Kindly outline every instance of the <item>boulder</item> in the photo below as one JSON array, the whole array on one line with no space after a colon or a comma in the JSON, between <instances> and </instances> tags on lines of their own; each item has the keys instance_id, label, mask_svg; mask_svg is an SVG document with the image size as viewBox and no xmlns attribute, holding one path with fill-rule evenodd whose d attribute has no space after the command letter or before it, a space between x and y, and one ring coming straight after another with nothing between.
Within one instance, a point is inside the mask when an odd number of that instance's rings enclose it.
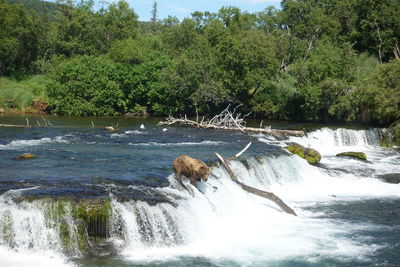
<instances>
[{"instance_id":1,"label":"boulder","mask_svg":"<svg viewBox=\"0 0 400 267\"><path fill-rule=\"evenodd\" d=\"M400 184L400 173L389 173L387 174L383 174L378 176L378 178L387 183Z\"/></svg>"},{"instance_id":2,"label":"boulder","mask_svg":"<svg viewBox=\"0 0 400 267\"><path fill-rule=\"evenodd\" d=\"M288 142L287 145L286 149L290 151L290 152L299 156L307 160L308 163L312 164L316 164L320 162L321 158L321 156L319 152L314 149L305 147L297 143L293 142Z\"/></svg>"},{"instance_id":3,"label":"boulder","mask_svg":"<svg viewBox=\"0 0 400 267\"><path fill-rule=\"evenodd\" d=\"M367 161L367 157L365 153L363 152L342 152L344 153L340 153L336 154L336 156L341 157L348 157L361 160Z\"/></svg>"},{"instance_id":4,"label":"boulder","mask_svg":"<svg viewBox=\"0 0 400 267\"><path fill-rule=\"evenodd\" d=\"M24 153L20 155L15 158L17 160L23 160L36 158L36 155L34 154L28 153Z\"/></svg>"}]
</instances>

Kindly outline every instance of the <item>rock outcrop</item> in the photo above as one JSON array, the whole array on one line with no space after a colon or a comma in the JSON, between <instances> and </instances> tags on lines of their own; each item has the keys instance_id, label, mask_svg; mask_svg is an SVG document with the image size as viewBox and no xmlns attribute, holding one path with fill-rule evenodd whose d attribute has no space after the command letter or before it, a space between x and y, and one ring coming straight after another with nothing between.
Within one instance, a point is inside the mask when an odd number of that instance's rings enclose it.
<instances>
[{"instance_id":1,"label":"rock outcrop","mask_svg":"<svg viewBox=\"0 0 400 267\"><path fill-rule=\"evenodd\" d=\"M315 164L319 163L321 159L321 155L320 154L317 150L310 148L305 147L297 143L293 142L288 142L287 145L286 149L290 151L290 152L299 156L307 160L307 162L311 164Z\"/></svg>"},{"instance_id":2,"label":"rock outcrop","mask_svg":"<svg viewBox=\"0 0 400 267\"><path fill-rule=\"evenodd\" d=\"M365 153L363 152L341 152L343 153L339 153L335 156L342 157L346 157L362 160L367 161L367 157Z\"/></svg>"}]
</instances>

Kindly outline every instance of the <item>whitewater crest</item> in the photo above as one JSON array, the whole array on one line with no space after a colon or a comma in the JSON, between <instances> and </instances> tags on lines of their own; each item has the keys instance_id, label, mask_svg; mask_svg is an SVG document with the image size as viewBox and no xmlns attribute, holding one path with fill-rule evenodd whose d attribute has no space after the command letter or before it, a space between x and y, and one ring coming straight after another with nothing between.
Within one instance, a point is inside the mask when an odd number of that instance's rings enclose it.
<instances>
[{"instance_id":1,"label":"whitewater crest","mask_svg":"<svg viewBox=\"0 0 400 267\"><path fill-rule=\"evenodd\" d=\"M379 146L381 138L388 130L377 128L365 130L357 130L341 128L336 129L326 128L326 127L307 133L306 137L301 138L293 137L289 138L292 140L295 140L304 145L311 146L317 148L332 148L355 147L374 147Z\"/></svg>"},{"instance_id":2,"label":"whitewater crest","mask_svg":"<svg viewBox=\"0 0 400 267\"><path fill-rule=\"evenodd\" d=\"M206 145L220 145L227 144L226 142L220 141L211 141L205 140L207 141L195 142L186 142L168 143L155 142L137 143L129 143L129 145L138 146L187 146Z\"/></svg>"},{"instance_id":3,"label":"whitewater crest","mask_svg":"<svg viewBox=\"0 0 400 267\"><path fill-rule=\"evenodd\" d=\"M24 140L18 140L12 141L7 144L3 145L0 145L0 150L6 150L19 149L27 147L35 146L52 143L69 143L69 141L66 137L68 136L57 136L53 138L47 138Z\"/></svg>"}]
</instances>

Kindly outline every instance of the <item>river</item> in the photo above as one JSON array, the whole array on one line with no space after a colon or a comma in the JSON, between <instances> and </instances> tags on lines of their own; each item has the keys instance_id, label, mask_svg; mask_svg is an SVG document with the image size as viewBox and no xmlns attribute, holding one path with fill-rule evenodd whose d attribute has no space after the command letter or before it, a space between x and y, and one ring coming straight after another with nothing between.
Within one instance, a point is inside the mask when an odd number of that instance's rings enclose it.
<instances>
[{"instance_id":1,"label":"river","mask_svg":"<svg viewBox=\"0 0 400 267\"><path fill-rule=\"evenodd\" d=\"M398 266L400 259L400 184L385 183L382 177L400 177L400 150L379 147L380 136L386 129L353 129L317 126L304 137L292 137L288 140L277 140L267 135L188 128L157 126L158 118L82 118L47 116L28 116L29 125L51 127L0 128L0 266L297 266ZM199 182L193 196L179 186L173 178L172 160L184 154L200 159L214 167L207 182ZM226 157L236 154L250 141L252 146L238 159L230 162L232 168L242 182L257 188L273 192L285 201L297 213L297 217L284 213L274 203L244 191L231 181L224 169L216 164L215 151ZM315 167L284 149L285 141L293 141L316 149L322 154L322 161ZM336 157L337 152L356 151L367 153L368 161ZM27 124L25 116L2 115L0 123L15 124ZM34 153L36 158L29 160L13 160L22 153ZM104 131L104 126L118 124L120 129L116 132ZM272 123L272 127L300 126L288 123ZM100 214L93 215L92 208ZM142 123L146 129L139 129Z\"/></svg>"}]
</instances>

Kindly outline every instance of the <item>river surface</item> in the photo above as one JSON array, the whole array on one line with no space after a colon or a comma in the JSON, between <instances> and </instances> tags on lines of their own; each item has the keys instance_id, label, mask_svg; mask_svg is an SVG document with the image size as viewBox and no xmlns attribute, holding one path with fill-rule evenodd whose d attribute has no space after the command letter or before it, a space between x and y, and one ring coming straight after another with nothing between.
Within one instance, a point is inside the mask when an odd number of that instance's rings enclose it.
<instances>
[{"instance_id":1,"label":"river surface","mask_svg":"<svg viewBox=\"0 0 400 267\"><path fill-rule=\"evenodd\" d=\"M288 266L400 266L400 184L386 183L382 177L400 178L400 150L379 147L379 141L384 129L349 129L338 127L316 127L303 138L292 137L288 140L277 140L270 136L229 131L204 130L192 128L157 126L158 118L81 118L48 116L44 117L28 116L29 125L50 127L0 128L0 266ZM87 254L71 241L68 254L60 238L60 227L45 216L52 198L70 198L86 199L110 198L112 215L107 219L109 223L105 239L112 251L102 250ZM183 154L198 158L214 167L207 183L199 182L193 196L183 189L175 182L172 169L172 160ZM284 213L274 203L244 191L231 181L224 169L216 164L215 151L226 157L234 155L245 147L251 141L251 147L237 160L230 161L231 167L243 183L278 195L297 213L297 217ZM318 150L323 157L319 166L311 166L304 160L284 150L285 141L293 141ZM336 153L349 151L365 152L369 161L335 157ZM28 124L25 116L0 115L0 124ZM79 224L66 208L59 224L67 222L71 234L79 228ZM12 160L22 153L33 153L37 158L29 160ZM271 122L273 128L303 127L296 124ZM106 132L104 126L119 124L118 132ZM142 123L146 129L139 129Z\"/></svg>"}]
</instances>

